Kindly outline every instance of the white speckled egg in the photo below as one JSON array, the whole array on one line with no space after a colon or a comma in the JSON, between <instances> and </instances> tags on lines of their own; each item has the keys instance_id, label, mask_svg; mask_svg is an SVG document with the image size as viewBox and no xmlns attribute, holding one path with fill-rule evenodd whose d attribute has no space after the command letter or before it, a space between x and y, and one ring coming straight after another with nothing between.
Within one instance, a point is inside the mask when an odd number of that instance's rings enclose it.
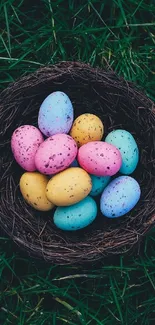
<instances>
[{"instance_id":1,"label":"white speckled egg","mask_svg":"<svg viewBox=\"0 0 155 325\"><path fill-rule=\"evenodd\" d=\"M112 181L104 190L101 197L100 202L100 208L103 215L109 218L116 218L124 215L134 208L135 204L136 205L140 198L141 192L140 187L137 181L133 178L129 176L120 176Z\"/></svg>"},{"instance_id":2,"label":"white speckled egg","mask_svg":"<svg viewBox=\"0 0 155 325\"><path fill-rule=\"evenodd\" d=\"M73 205L65 207L58 207L56 210L54 214L54 224L59 228L63 230L70 231L75 231L83 228L91 224L95 219L97 215L97 207L96 203L90 196L87 197L81 201Z\"/></svg>"},{"instance_id":3,"label":"white speckled egg","mask_svg":"<svg viewBox=\"0 0 155 325\"><path fill-rule=\"evenodd\" d=\"M45 98L40 108L38 118L38 124L39 128L43 134L44 134L48 137L59 133L65 133L67 134L69 132L73 122L73 107L71 102L68 96L63 92L59 91L55 91Z\"/></svg>"},{"instance_id":4,"label":"white speckled egg","mask_svg":"<svg viewBox=\"0 0 155 325\"><path fill-rule=\"evenodd\" d=\"M139 151L137 145L133 136L132 135L132 134L125 130L120 129L112 131L108 134L105 140L105 142L109 143L115 146L121 152L122 160L122 165L120 169L120 172L123 174L129 175L130 174L136 169L139 159Z\"/></svg>"},{"instance_id":5,"label":"white speckled egg","mask_svg":"<svg viewBox=\"0 0 155 325\"><path fill-rule=\"evenodd\" d=\"M90 175L92 182L92 189L90 193L91 196L96 196L102 193L104 189L108 184L110 181L111 177L109 176L100 176Z\"/></svg>"},{"instance_id":6,"label":"white speckled egg","mask_svg":"<svg viewBox=\"0 0 155 325\"><path fill-rule=\"evenodd\" d=\"M15 159L20 166L27 171L35 171L36 169L35 160L35 156L38 149L41 143L43 143L44 139L40 131L35 127L31 125L24 125L19 127L13 132L13 134L11 140L11 148Z\"/></svg>"}]
</instances>

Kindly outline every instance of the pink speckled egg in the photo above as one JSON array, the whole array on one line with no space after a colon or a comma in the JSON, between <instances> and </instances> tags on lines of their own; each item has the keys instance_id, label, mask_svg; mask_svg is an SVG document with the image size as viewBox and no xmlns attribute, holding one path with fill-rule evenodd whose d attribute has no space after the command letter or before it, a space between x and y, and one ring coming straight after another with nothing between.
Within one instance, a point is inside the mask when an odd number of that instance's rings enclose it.
<instances>
[{"instance_id":1,"label":"pink speckled egg","mask_svg":"<svg viewBox=\"0 0 155 325\"><path fill-rule=\"evenodd\" d=\"M85 144L79 148L78 155L78 161L81 167L87 171L89 173L98 176L111 176L116 174L119 170L122 164L122 159L120 151L114 146L108 143L100 141L95 141Z\"/></svg>"},{"instance_id":2,"label":"pink speckled egg","mask_svg":"<svg viewBox=\"0 0 155 325\"><path fill-rule=\"evenodd\" d=\"M38 170L43 174L52 175L57 173L65 169L70 166L70 165L74 160L77 154L77 145L76 143L71 136L64 134L55 134L44 141L39 148L36 154L35 159L35 163Z\"/></svg>"},{"instance_id":3,"label":"pink speckled egg","mask_svg":"<svg viewBox=\"0 0 155 325\"><path fill-rule=\"evenodd\" d=\"M35 127L31 125L25 125L18 127L13 133L11 140L11 148L15 159L20 166L27 171L31 172L36 170L35 161L35 155L40 145L44 140L44 139L40 131Z\"/></svg>"}]
</instances>

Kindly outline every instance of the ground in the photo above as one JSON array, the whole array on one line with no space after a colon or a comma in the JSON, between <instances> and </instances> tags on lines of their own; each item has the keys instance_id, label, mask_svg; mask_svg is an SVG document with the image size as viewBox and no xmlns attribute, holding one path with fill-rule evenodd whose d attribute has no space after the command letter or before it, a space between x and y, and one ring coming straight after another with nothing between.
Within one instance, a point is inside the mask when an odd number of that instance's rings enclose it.
<instances>
[{"instance_id":1,"label":"ground","mask_svg":"<svg viewBox=\"0 0 155 325\"><path fill-rule=\"evenodd\" d=\"M61 60L79 60L103 67L110 66L120 75L142 87L151 99L155 100L155 6L153 0L94 0L90 1L78 0L44 0L40 1L8 0L0 0L0 86L2 90L11 82L21 76L34 71L41 66L47 64L52 64ZM1 277L0 314L0 324L32 325L91 324L114 325L118 324L129 325L135 324L142 325L150 325L155 323L155 229L144 240L139 255L135 252L128 256L108 259L98 265L92 265L89 269L70 267L51 266L44 263L34 261L21 253L6 236L0 238L1 243L0 272Z\"/></svg>"}]
</instances>

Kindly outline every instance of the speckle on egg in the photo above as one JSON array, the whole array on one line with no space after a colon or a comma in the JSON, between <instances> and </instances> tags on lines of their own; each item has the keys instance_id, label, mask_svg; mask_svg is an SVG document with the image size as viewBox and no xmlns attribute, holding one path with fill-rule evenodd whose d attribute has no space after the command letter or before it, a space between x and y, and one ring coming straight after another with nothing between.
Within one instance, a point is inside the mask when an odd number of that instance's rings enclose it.
<instances>
[{"instance_id":1,"label":"speckle on egg","mask_svg":"<svg viewBox=\"0 0 155 325\"><path fill-rule=\"evenodd\" d=\"M77 146L74 140L69 136L65 134L57 134L45 140L39 148L36 154L35 159L35 163L37 168L41 173L46 174L52 175L57 173L61 171L70 166L70 165L74 160L77 154Z\"/></svg>"},{"instance_id":2,"label":"speckle on egg","mask_svg":"<svg viewBox=\"0 0 155 325\"><path fill-rule=\"evenodd\" d=\"M76 203L82 200L83 199L90 193L92 186L91 178L90 177L86 171L78 167L71 167L55 175L54 175L47 185L46 192L47 198L56 205L59 206L68 206Z\"/></svg>"},{"instance_id":3,"label":"speckle on egg","mask_svg":"<svg viewBox=\"0 0 155 325\"><path fill-rule=\"evenodd\" d=\"M73 205L65 207L58 207L55 212L54 214L54 218L53 220L55 225L62 230L69 231L75 231L83 228L91 224L95 219L97 215L97 207L96 202L90 197L88 196L81 201Z\"/></svg>"},{"instance_id":4,"label":"speckle on egg","mask_svg":"<svg viewBox=\"0 0 155 325\"><path fill-rule=\"evenodd\" d=\"M118 172L121 166L122 162L122 160L120 152L117 148L112 145L105 142L99 141L93 141L95 142L90 142L80 147L78 153L78 161L81 167L87 171L89 173L98 176L112 176Z\"/></svg>"},{"instance_id":5,"label":"speckle on egg","mask_svg":"<svg viewBox=\"0 0 155 325\"><path fill-rule=\"evenodd\" d=\"M96 115L87 113L85 114L83 114L77 117L73 124L71 129L70 134L77 143L78 147L82 146L82 145L92 141L101 140L104 132L104 127L102 122Z\"/></svg>"},{"instance_id":6,"label":"speckle on egg","mask_svg":"<svg viewBox=\"0 0 155 325\"><path fill-rule=\"evenodd\" d=\"M35 155L40 145L44 140L42 135L40 131L35 127L31 125L23 125L16 129L13 133L11 140L11 148L15 159L20 166L24 169L28 171L34 171L36 170L35 161Z\"/></svg>"},{"instance_id":7,"label":"speckle on egg","mask_svg":"<svg viewBox=\"0 0 155 325\"><path fill-rule=\"evenodd\" d=\"M44 134L48 137L56 134L63 133L68 133L72 125L73 121L73 107L71 102L68 96L64 93L60 91L56 91L47 96L43 102L40 108L38 118L38 124L39 128L42 132Z\"/></svg>"},{"instance_id":8,"label":"speckle on egg","mask_svg":"<svg viewBox=\"0 0 155 325\"><path fill-rule=\"evenodd\" d=\"M92 185L92 189L90 193L91 196L96 196L102 193L104 188L107 186L110 181L111 177L109 176L100 176L90 175L91 177Z\"/></svg>"},{"instance_id":9,"label":"speckle on egg","mask_svg":"<svg viewBox=\"0 0 155 325\"><path fill-rule=\"evenodd\" d=\"M54 206L53 203L48 200L46 196L46 187L48 182L48 178L44 175L39 174L41 173L35 172L26 172L21 176L19 184L22 195L26 202L30 205L37 210L42 211L47 211L51 210Z\"/></svg>"},{"instance_id":10,"label":"speckle on egg","mask_svg":"<svg viewBox=\"0 0 155 325\"><path fill-rule=\"evenodd\" d=\"M128 132L128 131L120 129L116 129L118 130L114 130L108 134L105 140L105 142L109 143L113 145L119 149L122 157L122 165L120 169L120 172L127 175L131 174L136 169L139 159L139 151L135 140L131 133Z\"/></svg>"},{"instance_id":11,"label":"speckle on egg","mask_svg":"<svg viewBox=\"0 0 155 325\"><path fill-rule=\"evenodd\" d=\"M118 217L122 216L129 212L131 210L132 210L139 200L140 198L141 192L140 187L137 181L133 178L129 176L120 176L112 181L104 190L101 197L100 202L100 208L103 215L109 218Z\"/></svg>"}]
</instances>

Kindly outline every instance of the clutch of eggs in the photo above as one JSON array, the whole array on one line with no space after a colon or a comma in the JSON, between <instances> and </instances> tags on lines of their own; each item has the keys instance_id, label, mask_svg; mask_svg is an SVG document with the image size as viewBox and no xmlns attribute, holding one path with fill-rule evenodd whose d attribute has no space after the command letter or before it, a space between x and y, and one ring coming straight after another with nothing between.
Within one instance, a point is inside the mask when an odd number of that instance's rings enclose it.
<instances>
[{"instance_id":1,"label":"clutch of eggs","mask_svg":"<svg viewBox=\"0 0 155 325\"><path fill-rule=\"evenodd\" d=\"M26 171L22 176L19 183L21 193L26 202L35 209L41 211L48 211L55 208L54 216L53 220L55 225L62 230L73 231L81 229L87 226L93 222L97 215L97 205L94 198L100 195L100 211L103 216L109 218L115 218L120 217L132 210L139 200L140 196L140 188L138 182L130 176L137 167L139 159L139 151L135 140L131 133L123 129L114 130L107 135L103 141L104 129L104 125L99 117L93 114L85 113L79 116L74 121L74 113L73 106L69 97L63 91L55 91L45 98L40 107L38 114L38 128L31 125L24 125L17 128L13 133L11 140L11 148L16 162ZM118 172L124 175L112 179Z\"/></svg>"}]
</instances>

